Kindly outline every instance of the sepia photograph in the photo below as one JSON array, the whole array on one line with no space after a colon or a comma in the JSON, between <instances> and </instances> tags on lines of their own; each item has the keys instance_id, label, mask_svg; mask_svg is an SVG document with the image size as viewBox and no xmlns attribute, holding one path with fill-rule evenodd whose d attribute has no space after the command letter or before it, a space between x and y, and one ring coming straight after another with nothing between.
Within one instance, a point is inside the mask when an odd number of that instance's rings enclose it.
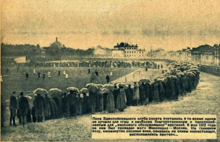
<instances>
[{"instance_id":1,"label":"sepia photograph","mask_svg":"<svg viewBox=\"0 0 220 142\"><path fill-rule=\"evenodd\" d=\"M1 141L113 141L184 142L188 141L207 142L220 142L220 137L220 92L220 0L108 0L104 1L100 0L1 0L1 71Z\"/></svg>"}]
</instances>

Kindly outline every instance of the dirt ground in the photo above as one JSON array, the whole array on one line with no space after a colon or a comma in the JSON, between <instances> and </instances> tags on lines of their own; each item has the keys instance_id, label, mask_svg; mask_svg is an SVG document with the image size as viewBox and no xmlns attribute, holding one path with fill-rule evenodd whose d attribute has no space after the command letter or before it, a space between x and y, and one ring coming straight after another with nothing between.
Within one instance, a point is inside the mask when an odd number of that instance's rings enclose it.
<instances>
[{"instance_id":1,"label":"dirt ground","mask_svg":"<svg viewBox=\"0 0 220 142\"><path fill-rule=\"evenodd\" d=\"M129 107L123 112L116 112L115 115L120 114L166 114L214 114L220 116L219 106L220 98L220 93L219 95L220 87L220 78L206 73L200 73L200 82L196 90L191 93L189 93L185 96L181 97L180 96L178 101L168 101L160 103L154 104L150 104L146 106L133 106ZM92 140L91 137L91 115L84 115L82 116L78 116L77 119L72 118L68 118L58 119L46 121L42 123L33 123L27 124L24 129L22 126L12 127L7 126L3 128L1 133L2 137L2 141L52 141L88 141ZM218 116L218 140L141 140L144 141L167 141L178 142L199 141L204 142L219 141L220 139L219 131L220 127L220 119ZM134 141L132 140L119 140L122 141Z\"/></svg>"}]
</instances>

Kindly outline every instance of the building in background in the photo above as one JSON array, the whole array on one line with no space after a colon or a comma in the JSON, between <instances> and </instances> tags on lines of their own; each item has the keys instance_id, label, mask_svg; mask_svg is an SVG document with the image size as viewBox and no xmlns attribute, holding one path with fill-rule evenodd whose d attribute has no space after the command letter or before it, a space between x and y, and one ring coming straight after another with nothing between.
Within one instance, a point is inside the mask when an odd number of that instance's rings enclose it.
<instances>
[{"instance_id":1,"label":"building in background","mask_svg":"<svg viewBox=\"0 0 220 142\"><path fill-rule=\"evenodd\" d=\"M214 44L216 45L212 46L205 44L207 45L202 45L196 48L192 48L191 53L191 57L192 61L198 63L198 64L211 65L215 65L219 66L219 59L220 45Z\"/></svg>"},{"instance_id":2,"label":"building in background","mask_svg":"<svg viewBox=\"0 0 220 142\"><path fill-rule=\"evenodd\" d=\"M191 52L190 47L186 47L188 48L176 51L178 54L177 59L175 60L182 61L191 61Z\"/></svg>"},{"instance_id":3,"label":"building in background","mask_svg":"<svg viewBox=\"0 0 220 142\"><path fill-rule=\"evenodd\" d=\"M125 42L121 42L120 45L118 42L117 44L112 51L112 57L118 57L133 58L144 58L146 54L145 49L138 49L137 43L136 45L131 45Z\"/></svg>"},{"instance_id":4,"label":"building in background","mask_svg":"<svg viewBox=\"0 0 220 142\"><path fill-rule=\"evenodd\" d=\"M61 48L66 47L64 45L59 42L57 36L55 42L53 42L50 46L54 48L55 47L60 49Z\"/></svg>"}]
</instances>

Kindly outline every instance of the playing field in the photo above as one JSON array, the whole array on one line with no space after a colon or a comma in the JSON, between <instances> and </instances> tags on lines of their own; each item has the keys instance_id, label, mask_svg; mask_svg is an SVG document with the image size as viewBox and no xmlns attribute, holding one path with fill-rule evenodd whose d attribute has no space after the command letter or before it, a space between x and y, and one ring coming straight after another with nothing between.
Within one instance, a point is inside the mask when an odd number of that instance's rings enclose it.
<instances>
[{"instance_id":1,"label":"playing field","mask_svg":"<svg viewBox=\"0 0 220 142\"><path fill-rule=\"evenodd\" d=\"M111 81L116 79L127 74L136 70L138 69L136 68L102 68L72 67L55 67L57 68L49 67L41 67L35 68L36 70L36 74L33 73L33 71L34 67L20 67L20 68L18 72L16 67L10 67L8 73L6 73L6 68L2 68L2 76L3 80L2 85L2 92L3 98L4 100L9 99L10 96L13 90L17 92L17 94L22 91L26 94L31 94L34 89L39 88L44 88L48 90L51 88L58 88L64 91L65 91L67 87L73 86L79 88L79 89L84 88L86 84L90 82L90 81L91 73L93 73L94 73L96 69L98 72L98 83L103 84L107 83L106 82L106 78L105 80L106 75L112 72L112 76L110 78ZM63 73L64 69L68 75L68 79L66 79L64 74ZM51 73L51 79L50 77L49 79L47 74L49 70ZM25 73L28 72L29 76L27 80L25 74ZM46 76L44 80L42 76L44 72ZM40 72L41 76L39 79L37 73ZM58 71L61 71L61 75L59 77L58 75ZM90 74L88 74L88 69L92 70Z\"/></svg>"}]
</instances>

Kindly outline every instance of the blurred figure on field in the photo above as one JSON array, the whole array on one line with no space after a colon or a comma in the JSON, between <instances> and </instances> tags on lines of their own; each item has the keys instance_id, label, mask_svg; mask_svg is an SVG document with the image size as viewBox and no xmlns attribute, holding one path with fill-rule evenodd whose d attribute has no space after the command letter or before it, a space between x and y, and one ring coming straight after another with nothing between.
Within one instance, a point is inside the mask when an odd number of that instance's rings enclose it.
<instances>
[{"instance_id":1,"label":"blurred figure on field","mask_svg":"<svg viewBox=\"0 0 220 142\"><path fill-rule=\"evenodd\" d=\"M33 74L36 74L36 69L34 67L33 72Z\"/></svg>"},{"instance_id":2,"label":"blurred figure on field","mask_svg":"<svg viewBox=\"0 0 220 142\"><path fill-rule=\"evenodd\" d=\"M27 80L29 76L28 71L26 74L26 80Z\"/></svg>"},{"instance_id":3,"label":"blurred figure on field","mask_svg":"<svg viewBox=\"0 0 220 142\"><path fill-rule=\"evenodd\" d=\"M92 73L90 79L90 83L97 83L98 81L97 82L98 78L97 75L94 73Z\"/></svg>"},{"instance_id":4,"label":"blurred figure on field","mask_svg":"<svg viewBox=\"0 0 220 142\"><path fill-rule=\"evenodd\" d=\"M69 83L69 76L66 72L65 77L66 78L68 85Z\"/></svg>"},{"instance_id":5,"label":"blurred figure on field","mask_svg":"<svg viewBox=\"0 0 220 142\"><path fill-rule=\"evenodd\" d=\"M38 72L38 78L40 78L40 72Z\"/></svg>"},{"instance_id":6,"label":"blurred figure on field","mask_svg":"<svg viewBox=\"0 0 220 142\"><path fill-rule=\"evenodd\" d=\"M44 72L42 77L44 81L46 75L45 74Z\"/></svg>"},{"instance_id":7,"label":"blurred figure on field","mask_svg":"<svg viewBox=\"0 0 220 142\"><path fill-rule=\"evenodd\" d=\"M51 73L52 72L48 71L48 76L49 80L51 77Z\"/></svg>"},{"instance_id":8,"label":"blurred figure on field","mask_svg":"<svg viewBox=\"0 0 220 142\"><path fill-rule=\"evenodd\" d=\"M96 69L95 73L97 77L98 75L98 71Z\"/></svg>"},{"instance_id":9,"label":"blurred figure on field","mask_svg":"<svg viewBox=\"0 0 220 142\"><path fill-rule=\"evenodd\" d=\"M9 71L9 70L7 67L6 72L7 75Z\"/></svg>"},{"instance_id":10,"label":"blurred figure on field","mask_svg":"<svg viewBox=\"0 0 220 142\"><path fill-rule=\"evenodd\" d=\"M110 76L108 75L106 75L106 82L109 83L110 81Z\"/></svg>"}]
</instances>

